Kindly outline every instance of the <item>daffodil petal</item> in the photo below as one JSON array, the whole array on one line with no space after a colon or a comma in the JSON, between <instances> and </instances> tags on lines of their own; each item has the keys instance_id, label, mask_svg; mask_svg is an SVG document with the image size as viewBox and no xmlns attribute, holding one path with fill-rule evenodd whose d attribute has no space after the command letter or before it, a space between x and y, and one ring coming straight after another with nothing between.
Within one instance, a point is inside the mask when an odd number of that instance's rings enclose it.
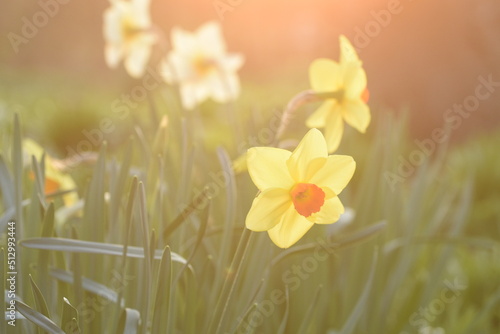
<instances>
[{"instance_id":1,"label":"daffodil petal","mask_svg":"<svg viewBox=\"0 0 500 334\"><path fill-rule=\"evenodd\" d=\"M317 224L330 224L336 222L340 217L340 216L344 211L344 207L339 199L336 195L335 197L325 201L319 212L313 214L311 218L315 220L312 221Z\"/></svg>"},{"instance_id":2,"label":"daffodil petal","mask_svg":"<svg viewBox=\"0 0 500 334\"><path fill-rule=\"evenodd\" d=\"M180 89L181 101L184 109L189 110L193 109L196 105L198 100L197 99L196 86L195 84L187 83L183 83L180 87Z\"/></svg>"},{"instance_id":3,"label":"daffodil petal","mask_svg":"<svg viewBox=\"0 0 500 334\"><path fill-rule=\"evenodd\" d=\"M206 86L210 88L210 94L214 100L220 103L224 103L235 99L239 95L240 89L239 79L235 74L231 73L224 74L226 73L217 74L217 73L209 78L209 82Z\"/></svg>"},{"instance_id":4,"label":"daffodil petal","mask_svg":"<svg viewBox=\"0 0 500 334\"><path fill-rule=\"evenodd\" d=\"M195 36L191 33L182 29L177 27L173 27L171 31L171 35L172 47L177 52L184 55L189 56L196 52L197 48L198 48L197 43Z\"/></svg>"},{"instance_id":5,"label":"daffodil petal","mask_svg":"<svg viewBox=\"0 0 500 334\"><path fill-rule=\"evenodd\" d=\"M314 112L310 115L306 121L306 126L310 128L321 128L325 127L329 114L337 103L337 101L333 100L327 100L322 103L320 107Z\"/></svg>"},{"instance_id":6,"label":"daffodil petal","mask_svg":"<svg viewBox=\"0 0 500 334\"><path fill-rule=\"evenodd\" d=\"M343 117L346 122L351 126L363 133L365 132L370 122L371 118L370 111L368 105L363 102L363 101L359 99L355 101L346 101L344 104L343 113Z\"/></svg>"},{"instance_id":7,"label":"daffodil petal","mask_svg":"<svg viewBox=\"0 0 500 334\"><path fill-rule=\"evenodd\" d=\"M266 231L272 228L278 224L285 213L292 205L292 204L288 190L277 188L273 188L271 189L267 189L260 193L254 200L246 218L246 227L253 231Z\"/></svg>"},{"instance_id":8,"label":"daffodil petal","mask_svg":"<svg viewBox=\"0 0 500 334\"><path fill-rule=\"evenodd\" d=\"M346 36L342 35L339 37L340 45L340 62L341 64L347 62L353 62L359 64L359 66L361 66L361 62L359 58L355 49Z\"/></svg>"},{"instance_id":9,"label":"daffodil petal","mask_svg":"<svg viewBox=\"0 0 500 334\"><path fill-rule=\"evenodd\" d=\"M310 182L322 187L327 187L333 191L337 196L342 191L351 179L354 173L356 166L354 159L350 156L342 155L331 155L326 160L325 164L318 171L315 175L311 177Z\"/></svg>"},{"instance_id":10,"label":"daffodil petal","mask_svg":"<svg viewBox=\"0 0 500 334\"><path fill-rule=\"evenodd\" d=\"M229 71L233 72L239 70L242 66L244 62L244 56L240 54L230 54L225 57L225 58L223 62L223 65L226 70Z\"/></svg>"},{"instance_id":11,"label":"daffodil petal","mask_svg":"<svg viewBox=\"0 0 500 334\"><path fill-rule=\"evenodd\" d=\"M328 151L330 153L334 152L338 147L340 143L343 133L344 126L343 121L342 115L339 106L336 106L335 110L330 114L327 120L327 123L324 130L326 143L327 143Z\"/></svg>"},{"instance_id":12,"label":"daffodil petal","mask_svg":"<svg viewBox=\"0 0 500 334\"><path fill-rule=\"evenodd\" d=\"M339 64L334 61L327 59L322 58L314 61L310 66L309 70L309 74L310 84L312 89L317 92L331 92L335 91L339 88L341 83L340 78L341 68Z\"/></svg>"},{"instance_id":13,"label":"daffodil petal","mask_svg":"<svg viewBox=\"0 0 500 334\"><path fill-rule=\"evenodd\" d=\"M145 41L136 44L130 51L125 61L125 67L127 71L132 77L139 78L143 75L147 62L148 62L151 51L150 45Z\"/></svg>"},{"instance_id":14,"label":"daffodil petal","mask_svg":"<svg viewBox=\"0 0 500 334\"><path fill-rule=\"evenodd\" d=\"M218 57L224 55L226 51L226 46L224 41L222 37L222 33L221 28L219 23L215 21L211 21L206 23L199 28L196 33L198 42L201 44L200 46L202 49L210 52L211 56Z\"/></svg>"},{"instance_id":15,"label":"daffodil petal","mask_svg":"<svg viewBox=\"0 0 500 334\"><path fill-rule=\"evenodd\" d=\"M307 176L311 161L317 158L323 157L327 157L328 154L325 139L322 133L317 129L313 128L307 132L307 133L290 156L286 163L290 172L290 173L296 182L307 182L306 176Z\"/></svg>"},{"instance_id":16,"label":"daffodil petal","mask_svg":"<svg viewBox=\"0 0 500 334\"><path fill-rule=\"evenodd\" d=\"M345 99L350 100L357 99L361 97L366 88L367 84L367 80L365 71L359 66L353 63L345 64L344 71L344 89Z\"/></svg>"},{"instance_id":17,"label":"daffodil petal","mask_svg":"<svg viewBox=\"0 0 500 334\"><path fill-rule=\"evenodd\" d=\"M277 225L268 231L269 236L276 245L281 248L288 248L297 242L301 238L305 235L314 224L304 217L297 213L295 209L291 206L286 212L282 218L281 222Z\"/></svg>"},{"instance_id":18,"label":"daffodil petal","mask_svg":"<svg viewBox=\"0 0 500 334\"><path fill-rule=\"evenodd\" d=\"M247 165L250 176L255 185L262 191L268 188L277 188L290 189L293 185L294 182L289 173L286 163L287 159L289 159L291 154L289 151L277 148L265 147L255 147L249 149L247 155Z\"/></svg>"},{"instance_id":19,"label":"daffodil petal","mask_svg":"<svg viewBox=\"0 0 500 334\"><path fill-rule=\"evenodd\" d=\"M116 68L123 56L123 51L121 47L113 44L109 44L105 46L105 56L106 64L111 68Z\"/></svg>"}]
</instances>

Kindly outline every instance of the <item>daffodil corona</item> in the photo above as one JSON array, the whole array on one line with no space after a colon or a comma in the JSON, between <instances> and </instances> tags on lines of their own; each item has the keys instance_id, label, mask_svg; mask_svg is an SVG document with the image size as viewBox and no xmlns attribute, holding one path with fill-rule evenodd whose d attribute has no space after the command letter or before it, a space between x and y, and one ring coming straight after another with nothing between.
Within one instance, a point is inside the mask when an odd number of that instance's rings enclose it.
<instances>
[{"instance_id":1,"label":"daffodil corona","mask_svg":"<svg viewBox=\"0 0 500 334\"><path fill-rule=\"evenodd\" d=\"M328 224L336 222L345 210L338 196L353 176L355 169L355 163L352 157L341 155L328 155L327 145L325 139L320 131L312 128L305 136L293 152L278 148L262 147L249 148L247 161L249 174L260 192L253 202L246 219L246 228L255 231L267 231L271 239L278 247L287 248L294 244L315 224Z\"/></svg>"},{"instance_id":2,"label":"daffodil corona","mask_svg":"<svg viewBox=\"0 0 500 334\"><path fill-rule=\"evenodd\" d=\"M331 94L331 98L326 97L323 103L306 121L307 126L313 128L324 128L329 153L335 151L339 145L344 131L344 121L359 131L364 133L371 120L369 107L366 103L368 98L367 81L365 72L354 48L345 36L340 36L340 63L327 59L317 59L310 65L309 74L311 87L317 94L327 96Z\"/></svg>"},{"instance_id":3,"label":"daffodil corona","mask_svg":"<svg viewBox=\"0 0 500 334\"><path fill-rule=\"evenodd\" d=\"M227 54L219 23L209 22L200 27L196 32L192 33L179 28L172 28L171 38L173 49L161 64L161 72L166 82L171 84L176 83L180 85L180 92L183 108L192 109L198 104L211 97L220 104L233 100L239 96L240 88L239 79L235 72L243 65L243 57L238 54Z\"/></svg>"},{"instance_id":4,"label":"daffodil corona","mask_svg":"<svg viewBox=\"0 0 500 334\"><path fill-rule=\"evenodd\" d=\"M104 12L104 24L103 31L106 44L105 49L105 58L106 62L111 68L115 68L123 58L125 68L132 77L141 77L144 73L151 54L151 49L157 38L153 32L149 12L149 0L111 0L111 6Z\"/></svg>"}]
</instances>

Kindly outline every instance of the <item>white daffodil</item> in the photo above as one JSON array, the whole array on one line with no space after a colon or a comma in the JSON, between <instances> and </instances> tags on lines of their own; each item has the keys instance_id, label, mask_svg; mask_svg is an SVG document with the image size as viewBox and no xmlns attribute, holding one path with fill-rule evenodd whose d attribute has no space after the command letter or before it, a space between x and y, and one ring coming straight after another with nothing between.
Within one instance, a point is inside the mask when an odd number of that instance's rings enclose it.
<instances>
[{"instance_id":1,"label":"white daffodil","mask_svg":"<svg viewBox=\"0 0 500 334\"><path fill-rule=\"evenodd\" d=\"M183 106L187 109L191 109L208 98L212 99L220 103L224 103L237 98L240 92L240 84L236 71L243 65L243 57L239 54L227 54L225 43L222 36L220 25L214 21L205 24L193 33L177 28L173 28L171 34L172 51L167 56L161 64L161 72L164 79L167 83L180 85L180 92Z\"/></svg>"},{"instance_id":2,"label":"white daffodil","mask_svg":"<svg viewBox=\"0 0 500 334\"><path fill-rule=\"evenodd\" d=\"M156 37L153 33L149 13L149 0L111 0L111 6L104 13L104 22L103 31L106 44L105 47L105 59L107 64L112 68L117 67L121 60L124 59L124 65L127 71L132 77L139 78L144 74L145 69L150 57L152 46L156 41Z\"/></svg>"}]
</instances>

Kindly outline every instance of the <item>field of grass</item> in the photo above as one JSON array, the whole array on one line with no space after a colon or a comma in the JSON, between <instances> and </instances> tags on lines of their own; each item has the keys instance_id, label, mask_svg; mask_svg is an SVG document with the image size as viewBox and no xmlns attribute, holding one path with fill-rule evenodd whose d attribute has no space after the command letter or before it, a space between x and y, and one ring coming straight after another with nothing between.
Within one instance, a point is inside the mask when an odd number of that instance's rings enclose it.
<instances>
[{"instance_id":1,"label":"field of grass","mask_svg":"<svg viewBox=\"0 0 500 334\"><path fill-rule=\"evenodd\" d=\"M75 101L70 90L59 85L61 99L45 85L31 84L23 91L23 82L2 87L0 149L0 229L1 263L0 286L5 291L6 303L2 303L1 333L276 333L494 334L500 332L500 163L498 134L480 137L458 145L442 144L426 155L408 136L406 113L392 114L372 106L372 121L366 135L348 130L337 153L352 155L357 164L355 175L340 197L348 211L333 225L316 225L295 245L285 250L275 246L264 232L251 232L245 228L245 218L257 191L245 169L233 169L233 162L251 146L270 146L280 120L280 111L291 97L288 90L273 95L277 88L243 84L244 95L238 102L222 105L208 102L189 112L182 111L176 91L163 85L133 108L110 114L111 93L92 87L78 93ZM75 180L75 189L46 193L47 155L23 153L23 141L29 137L42 144L47 154L64 162L64 171ZM304 119L316 106L307 105L299 109L285 133L283 145L292 150L305 133ZM9 294L14 287L16 300L15 328L10 323ZM10 238L15 238L15 267L9 268ZM80 159L69 159L70 148L80 154ZM82 152L86 140L92 152ZM67 194L78 195L68 204ZM290 88L292 94L305 88Z\"/></svg>"}]
</instances>

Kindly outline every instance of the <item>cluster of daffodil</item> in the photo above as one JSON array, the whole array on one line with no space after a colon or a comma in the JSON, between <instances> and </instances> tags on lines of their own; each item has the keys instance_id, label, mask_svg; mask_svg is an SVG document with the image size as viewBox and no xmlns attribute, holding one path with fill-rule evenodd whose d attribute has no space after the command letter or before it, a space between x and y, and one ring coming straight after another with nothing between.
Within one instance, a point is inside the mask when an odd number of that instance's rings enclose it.
<instances>
[{"instance_id":1,"label":"cluster of daffodil","mask_svg":"<svg viewBox=\"0 0 500 334\"><path fill-rule=\"evenodd\" d=\"M370 122L370 111L366 103L368 96L366 75L356 51L346 37L340 36L340 62L320 58L311 64L309 71L311 90L297 96L325 102L306 120L306 125L311 128L293 152L273 147L255 147L248 150L246 160L248 171L259 192L252 205L246 219L247 228L254 231L268 231L270 237L277 246L287 248L294 244L315 224L328 224L336 222L345 210L338 196L354 175L355 163L352 157L341 155L328 155L338 148L343 134L344 122L364 133ZM243 65L243 57L238 54L227 54L220 26L214 22L208 22L193 33L174 27L171 33L171 50L159 64L161 74L167 83L179 85L181 99L184 108L191 109L208 98L221 103L235 99L240 93L240 84L236 71ZM158 39L148 14L149 0L111 0L111 6L105 13L104 34L107 42L105 52L107 64L114 68L122 58L130 76L139 77L143 75L151 53L151 49ZM316 128L324 129L324 134Z\"/></svg>"},{"instance_id":2,"label":"cluster of daffodil","mask_svg":"<svg viewBox=\"0 0 500 334\"><path fill-rule=\"evenodd\" d=\"M166 83L179 85L182 104L185 109L192 109L197 105L210 98L221 104L235 99L239 96L240 88L239 77L235 74L243 64L243 57L238 54L227 54L220 26L217 22L208 22L193 33L174 26L171 32L171 45L172 49L163 59L159 65L159 71ZM149 14L149 0L110 0L111 5L104 13L105 58L108 65L113 68L117 66L122 59L126 70L133 77L141 77L145 72L154 45L159 42L160 36L152 24Z\"/></svg>"},{"instance_id":3,"label":"cluster of daffodil","mask_svg":"<svg viewBox=\"0 0 500 334\"><path fill-rule=\"evenodd\" d=\"M246 219L246 227L254 231L267 231L272 241L279 247L288 248L298 241L315 224L330 224L336 222L345 210L338 196L351 179L354 173L356 164L352 157L343 155L328 155L338 148L343 133L344 121L361 132L365 132L370 120L370 112L367 103L366 75L355 50L345 36L340 36L340 63L327 59L318 59L311 64L309 73L312 90L299 95L291 101L304 100L324 100L320 107L307 119L306 125L311 128L293 152L277 148L267 147L258 147L249 149L246 158L249 174L260 192L253 202ZM322 134L317 128L324 128L325 135ZM289 104L295 106L300 103Z\"/></svg>"}]
</instances>

